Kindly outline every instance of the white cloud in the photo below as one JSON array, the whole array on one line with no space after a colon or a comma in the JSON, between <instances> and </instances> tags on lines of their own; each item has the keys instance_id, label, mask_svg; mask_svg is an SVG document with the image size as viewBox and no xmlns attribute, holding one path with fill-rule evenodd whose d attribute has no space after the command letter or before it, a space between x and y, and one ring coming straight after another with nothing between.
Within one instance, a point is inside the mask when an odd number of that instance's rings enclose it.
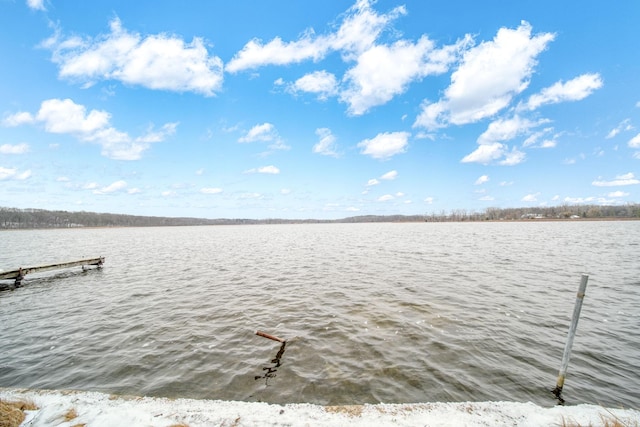
<instances>
[{"instance_id":1,"label":"white cloud","mask_svg":"<svg viewBox=\"0 0 640 427\"><path fill-rule=\"evenodd\" d=\"M424 199L424 203L425 202L428 204L432 204L434 202L434 198L432 197L428 197Z\"/></svg>"},{"instance_id":2,"label":"white cloud","mask_svg":"<svg viewBox=\"0 0 640 427\"><path fill-rule=\"evenodd\" d=\"M90 190L98 188L99 185L96 183L95 182L91 182L86 184L82 187L83 189Z\"/></svg>"},{"instance_id":3,"label":"white cloud","mask_svg":"<svg viewBox=\"0 0 640 427\"><path fill-rule=\"evenodd\" d=\"M120 180L111 184L100 189L97 189L92 192L95 194L107 194L116 192L124 189L128 186L127 185L126 181L122 180Z\"/></svg>"},{"instance_id":4,"label":"white cloud","mask_svg":"<svg viewBox=\"0 0 640 427\"><path fill-rule=\"evenodd\" d=\"M138 188L132 188L128 190L127 189L127 194L132 194L130 195L137 194L141 193L141 190Z\"/></svg>"},{"instance_id":5,"label":"white cloud","mask_svg":"<svg viewBox=\"0 0 640 427\"><path fill-rule=\"evenodd\" d=\"M410 83L426 76L445 72L459 57L461 53L473 40L469 35L452 45L436 48L434 42L424 35L415 42L408 40L398 40L389 44L376 44L383 31L388 29L394 20L407 13L404 6L399 6L385 14L380 14L371 8L375 1L359 0L343 16L343 20L335 31L318 36L313 29L308 29L295 41L283 41L279 36L266 43L258 39L250 40L229 62L224 69L232 73L268 65L286 65L309 60L320 61L333 52L340 52L343 62L356 62L341 79L342 87L336 76L323 70L307 74L288 86L287 90L292 93L307 92L318 94L320 100L326 100L329 96L339 95L340 100L348 105L348 114L361 115L373 107L383 104L405 91ZM281 78L273 82L279 86L284 84Z\"/></svg>"},{"instance_id":6,"label":"white cloud","mask_svg":"<svg viewBox=\"0 0 640 427\"><path fill-rule=\"evenodd\" d=\"M628 146L632 148L640 148L640 133L639 133L628 142Z\"/></svg>"},{"instance_id":7,"label":"white cloud","mask_svg":"<svg viewBox=\"0 0 640 427\"><path fill-rule=\"evenodd\" d=\"M268 165L270 166L265 166L258 168L250 169L244 172L244 173L249 174L257 173L264 174L279 174L280 172L279 168L276 167L272 165Z\"/></svg>"},{"instance_id":8,"label":"white cloud","mask_svg":"<svg viewBox=\"0 0 640 427\"><path fill-rule=\"evenodd\" d=\"M76 103L70 99L50 99L42 102L40 109L36 115L36 119L44 124L45 130L52 133L68 133L86 135L90 135L98 131L103 130L108 126L111 116L110 114L104 111L92 110L87 114L86 107Z\"/></svg>"},{"instance_id":9,"label":"white cloud","mask_svg":"<svg viewBox=\"0 0 640 427\"><path fill-rule=\"evenodd\" d=\"M524 202L537 202L537 198L540 194L539 192L534 194L529 194L523 197L522 200Z\"/></svg>"},{"instance_id":10,"label":"white cloud","mask_svg":"<svg viewBox=\"0 0 640 427\"><path fill-rule=\"evenodd\" d=\"M616 192L612 192L608 193L607 197L614 198L618 198L625 197L629 196L629 193L621 191L614 191Z\"/></svg>"},{"instance_id":11,"label":"white cloud","mask_svg":"<svg viewBox=\"0 0 640 427\"><path fill-rule=\"evenodd\" d=\"M505 154L505 159L499 162L500 165L511 166L516 165L520 163L524 160L526 156L524 152L518 150L517 148L513 147L511 151Z\"/></svg>"},{"instance_id":12,"label":"white cloud","mask_svg":"<svg viewBox=\"0 0 640 427\"><path fill-rule=\"evenodd\" d=\"M381 182L377 179L373 178L374 179L369 179L366 185L369 186L379 185L380 183Z\"/></svg>"},{"instance_id":13,"label":"white cloud","mask_svg":"<svg viewBox=\"0 0 640 427\"><path fill-rule=\"evenodd\" d=\"M518 150L514 147L509 152L509 147L501 142L513 139L520 135L530 133L532 128L548 121L545 119L534 122L517 115L509 119L498 119L489 124L487 130L480 135L477 141L480 146L474 151L460 160L464 163L475 162L485 164L491 163L495 161L502 165L514 165L522 162L525 157L525 153ZM529 138L523 145L531 143Z\"/></svg>"},{"instance_id":14,"label":"white cloud","mask_svg":"<svg viewBox=\"0 0 640 427\"><path fill-rule=\"evenodd\" d=\"M314 145L312 149L313 153L337 157L336 137L332 134L330 129L326 128L319 128L315 130L316 135L320 138L319 142Z\"/></svg>"},{"instance_id":15,"label":"white cloud","mask_svg":"<svg viewBox=\"0 0 640 427\"><path fill-rule=\"evenodd\" d=\"M201 193L206 194L219 194L223 192L224 191L220 188L205 187L200 190Z\"/></svg>"},{"instance_id":16,"label":"white cloud","mask_svg":"<svg viewBox=\"0 0 640 427\"><path fill-rule=\"evenodd\" d=\"M209 97L222 87L223 76L222 60L215 56L210 56L205 45L205 41L197 37L188 43L174 35L162 34L144 36L123 29L121 21L117 17L110 22L110 33L83 39L76 37L62 38L58 32L42 44L53 51L52 61L59 65L59 77L83 83L87 87L100 80L116 80L129 85L137 85L152 89L198 93Z\"/></svg>"},{"instance_id":17,"label":"white cloud","mask_svg":"<svg viewBox=\"0 0 640 427\"><path fill-rule=\"evenodd\" d=\"M414 126L435 129L453 124L458 125L475 122L494 115L509 105L514 96L526 89L537 62L537 57L555 37L550 33L543 33L535 36L531 35L532 28L529 23L523 21L517 29L501 28L492 41L487 41L465 52L461 64L451 77L451 84L445 91L443 98L435 103L424 102L422 111L416 119Z\"/></svg>"},{"instance_id":18,"label":"white cloud","mask_svg":"<svg viewBox=\"0 0 640 427\"><path fill-rule=\"evenodd\" d=\"M280 192L282 195L286 195L291 194L291 190L286 188L284 188L280 190Z\"/></svg>"},{"instance_id":19,"label":"white cloud","mask_svg":"<svg viewBox=\"0 0 640 427\"><path fill-rule=\"evenodd\" d=\"M35 119L30 113L26 112L19 112L12 115L5 117L2 122L3 126L12 127L19 126L25 124L29 124L34 123Z\"/></svg>"},{"instance_id":20,"label":"white cloud","mask_svg":"<svg viewBox=\"0 0 640 427\"><path fill-rule=\"evenodd\" d=\"M614 137L622 131L626 131L633 130L633 126L631 124L630 119L625 119L615 128L610 131L605 138L610 139Z\"/></svg>"},{"instance_id":21,"label":"white cloud","mask_svg":"<svg viewBox=\"0 0 640 427\"><path fill-rule=\"evenodd\" d=\"M27 0L26 2L28 7L33 10L36 10L45 11L46 9L44 5L44 0Z\"/></svg>"},{"instance_id":22,"label":"white cloud","mask_svg":"<svg viewBox=\"0 0 640 427\"><path fill-rule=\"evenodd\" d=\"M242 143L259 141L263 142L267 141L272 141L278 138L278 135L273 124L269 123L265 123L256 125L248 131L246 135L241 138L237 141Z\"/></svg>"},{"instance_id":23,"label":"white cloud","mask_svg":"<svg viewBox=\"0 0 640 427\"><path fill-rule=\"evenodd\" d=\"M300 92L316 93L321 101L329 98L327 97L334 96L337 92L338 84L335 75L334 75L323 70L310 73L298 79L290 86L290 90L295 93Z\"/></svg>"},{"instance_id":24,"label":"white cloud","mask_svg":"<svg viewBox=\"0 0 640 427\"><path fill-rule=\"evenodd\" d=\"M548 122L548 120L541 120L534 122L516 115L509 119L499 119L490 123L486 131L481 134L477 141L480 144L492 144L495 142L499 142L511 140L522 134L528 134L532 128Z\"/></svg>"},{"instance_id":25,"label":"white cloud","mask_svg":"<svg viewBox=\"0 0 640 427\"><path fill-rule=\"evenodd\" d=\"M29 150L29 145L25 143L20 143L22 144L14 144L16 145L6 144L0 145L0 154L23 154L28 152Z\"/></svg>"},{"instance_id":26,"label":"white cloud","mask_svg":"<svg viewBox=\"0 0 640 427\"><path fill-rule=\"evenodd\" d=\"M19 180L17 181L25 180L31 177L32 173L30 169L22 172L20 172L15 168L5 168L0 166L0 181L5 180Z\"/></svg>"},{"instance_id":27,"label":"white cloud","mask_svg":"<svg viewBox=\"0 0 640 427\"><path fill-rule=\"evenodd\" d=\"M380 177L380 179L385 180L394 180L398 175L398 173L395 169L384 174Z\"/></svg>"},{"instance_id":28,"label":"white cloud","mask_svg":"<svg viewBox=\"0 0 640 427\"><path fill-rule=\"evenodd\" d=\"M640 184L640 180L635 177L633 173L626 173L628 174L618 175L614 180L610 181L597 180L592 182L592 185L601 187L614 186L620 186L633 185Z\"/></svg>"},{"instance_id":29,"label":"white cloud","mask_svg":"<svg viewBox=\"0 0 640 427\"><path fill-rule=\"evenodd\" d=\"M359 0L345 14L341 25L335 32L324 35L317 36L312 28L304 32L298 40L287 42L278 37L273 39L265 44L259 39L252 39L227 63L225 70L232 73L268 65L285 65L310 60L317 61L323 58L332 51L341 51L345 59L352 58L372 45L388 24L399 16L406 13L404 7L397 7L387 14L378 15L372 8L370 0Z\"/></svg>"},{"instance_id":30,"label":"white cloud","mask_svg":"<svg viewBox=\"0 0 640 427\"><path fill-rule=\"evenodd\" d=\"M386 160L399 153L404 153L408 144L408 138L410 137L410 133L406 132L393 132L389 133L382 133L371 139L365 139L356 145L362 149L361 153L377 159Z\"/></svg>"},{"instance_id":31,"label":"white cloud","mask_svg":"<svg viewBox=\"0 0 640 427\"><path fill-rule=\"evenodd\" d=\"M380 196L376 201L383 202L395 199L394 198L394 196L392 195L387 194L387 195Z\"/></svg>"},{"instance_id":32,"label":"white cloud","mask_svg":"<svg viewBox=\"0 0 640 427\"><path fill-rule=\"evenodd\" d=\"M468 37L451 46L447 46L441 49L435 49L434 44L428 37L422 36L416 44L406 40L400 40L391 45L374 45L357 57L357 65L348 70L344 77L346 88L340 95L340 99L349 105L348 112L353 115L361 115L367 112L370 108L387 103L396 95L404 93L411 82L433 74L440 74L446 72L451 64L458 58L463 48L470 44L472 38Z\"/></svg>"},{"instance_id":33,"label":"white cloud","mask_svg":"<svg viewBox=\"0 0 640 427\"><path fill-rule=\"evenodd\" d=\"M496 143L480 145L476 150L464 157L461 161L463 163L471 163L475 162L485 164L491 163L494 160L498 159L504 155L506 148L502 143Z\"/></svg>"},{"instance_id":34,"label":"white cloud","mask_svg":"<svg viewBox=\"0 0 640 427\"><path fill-rule=\"evenodd\" d=\"M489 181L490 180L488 176L486 175L482 175L475 181L474 185L481 185Z\"/></svg>"},{"instance_id":35,"label":"white cloud","mask_svg":"<svg viewBox=\"0 0 640 427\"><path fill-rule=\"evenodd\" d=\"M134 139L124 132L119 131L110 125L111 114L105 111L97 110L92 110L88 112L85 106L76 103L70 99L50 99L42 102L39 110L32 121L17 120L21 123L42 123L46 132L60 134L71 134L83 141L96 143L102 146L101 154L111 159L126 160L138 160L152 143L159 142L175 132L178 123L167 123L158 131L154 131L152 126L146 134ZM26 117L24 113L19 113L11 117Z\"/></svg>"},{"instance_id":36,"label":"white cloud","mask_svg":"<svg viewBox=\"0 0 640 427\"><path fill-rule=\"evenodd\" d=\"M162 192L161 191L161 196L166 197L173 197L177 195L177 193L175 191L171 190L167 190Z\"/></svg>"},{"instance_id":37,"label":"white cloud","mask_svg":"<svg viewBox=\"0 0 640 427\"><path fill-rule=\"evenodd\" d=\"M595 73L593 74L584 74L566 82L567 83L558 82L551 86L543 89L539 94L535 94L531 96L526 104L526 108L533 111L543 105L552 104L568 101L577 101L585 98L598 89L602 87L603 82L599 74Z\"/></svg>"},{"instance_id":38,"label":"white cloud","mask_svg":"<svg viewBox=\"0 0 640 427\"><path fill-rule=\"evenodd\" d=\"M496 199L492 196L487 195L485 196L484 196L478 199L481 201L493 201Z\"/></svg>"}]
</instances>

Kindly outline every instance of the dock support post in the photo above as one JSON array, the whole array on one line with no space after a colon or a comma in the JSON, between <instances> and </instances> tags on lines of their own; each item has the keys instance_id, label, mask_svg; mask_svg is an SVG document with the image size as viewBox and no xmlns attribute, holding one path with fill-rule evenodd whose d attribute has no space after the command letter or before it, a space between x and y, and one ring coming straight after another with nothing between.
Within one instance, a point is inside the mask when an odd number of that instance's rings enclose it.
<instances>
[{"instance_id":1,"label":"dock support post","mask_svg":"<svg viewBox=\"0 0 640 427\"><path fill-rule=\"evenodd\" d=\"M22 280L24 279L24 275L21 267L19 270L19 272L15 279L14 286L15 288L19 288L21 285Z\"/></svg>"},{"instance_id":2,"label":"dock support post","mask_svg":"<svg viewBox=\"0 0 640 427\"><path fill-rule=\"evenodd\" d=\"M582 274L581 280L575 303L573 315L564 351L560 370L558 375L556 387L552 391L561 404L563 404L564 400L561 395L569 362L572 347L576 331L582 305L585 294L588 278L588 274Z\"/></svg>"}]
</instances>

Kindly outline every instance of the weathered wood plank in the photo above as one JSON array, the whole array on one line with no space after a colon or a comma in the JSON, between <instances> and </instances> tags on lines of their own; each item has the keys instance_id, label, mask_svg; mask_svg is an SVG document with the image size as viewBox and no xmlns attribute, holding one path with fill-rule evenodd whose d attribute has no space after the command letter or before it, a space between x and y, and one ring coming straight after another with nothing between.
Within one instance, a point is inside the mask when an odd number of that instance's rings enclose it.
<instances>
[{"instance_id":1,"label":"weathered wood plank","mask_svg":"<svg viewBox=\"0 0 640 427\"><path fill-rule=\"evenodd\" d=\"M49 271L58 269L69 268L80 266L96 265L99 266L104 263L104 257L97 258L92 258L69 262L51 264L39 266L18 268L14 270L4 272L0 272L0 280L15 279L31 273Z\"/></svg>"}]
</instances>

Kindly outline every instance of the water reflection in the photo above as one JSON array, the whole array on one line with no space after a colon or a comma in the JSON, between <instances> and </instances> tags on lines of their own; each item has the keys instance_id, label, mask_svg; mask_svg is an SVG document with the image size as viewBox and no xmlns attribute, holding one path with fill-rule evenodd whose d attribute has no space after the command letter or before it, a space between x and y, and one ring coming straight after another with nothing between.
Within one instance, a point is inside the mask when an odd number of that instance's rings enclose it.
<instances>
[{"instance_id":1,"label":"water reflection","mask_svg":"<svg viewBox=\"0 0 640 427\"><path fill-rule=\"evenodd\" d=\"M276 373L277 369L281 366L281 359L284 353L286 345L286 341L282 342L281 346L274 359L271 360L270 365L265 366L262 368L264 372L263 375L255 376L254 379L257 380L264 378L265 380L265 385L269 386L268 379L276 377Z\"/></svg>"}]
</instances>

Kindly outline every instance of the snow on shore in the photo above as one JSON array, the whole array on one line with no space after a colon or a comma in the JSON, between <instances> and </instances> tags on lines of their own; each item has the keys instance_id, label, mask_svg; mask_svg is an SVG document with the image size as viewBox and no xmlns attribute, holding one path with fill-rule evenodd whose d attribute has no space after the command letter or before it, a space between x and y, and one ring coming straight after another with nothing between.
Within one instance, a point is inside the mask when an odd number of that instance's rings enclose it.
<instances>
[{"instance_id":1,"label":"snow on shore","mask_svg":"<svg viewBox=\"0 0 640 427\"><path fill-rule=\"evenodd\" d=\"M20 425L38 427L84 425L88 427L139 426L175 427L220 426L360 426L384 425L405 426L534 426L587 425L603 425L603 420L618 420L627 425L635 426L640 425L640 410L609 409L592 405L541 407L532 403L496 402L385 404L345 406L324 406L309 404L289 404L283 405L249 402L117 396L102 393L69 391L47 391L16 389L0 389L0 400L31 400L40 409L27 412L26 420Z\"/></svg>"}]
</instances>

